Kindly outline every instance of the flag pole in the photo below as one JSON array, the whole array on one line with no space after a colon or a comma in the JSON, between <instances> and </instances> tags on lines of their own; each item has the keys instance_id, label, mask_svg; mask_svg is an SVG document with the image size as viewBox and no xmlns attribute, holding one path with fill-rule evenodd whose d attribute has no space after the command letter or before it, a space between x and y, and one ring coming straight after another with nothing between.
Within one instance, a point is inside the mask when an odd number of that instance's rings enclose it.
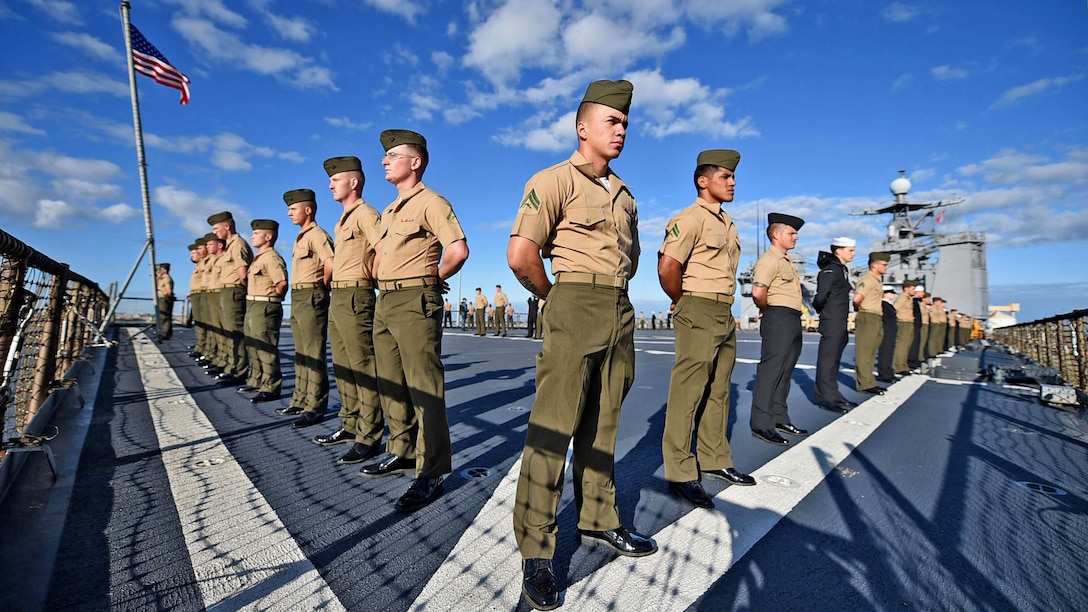
<instances>
[{"instance_id":1,"label":"flag pole","mask_svg":"<svg viewBox=\"0 0 1088 612\"><path fill-rule=\"evenodd\" d=\"M142 129L139 107L129 14L130 8L130 0L122 0L120 7L125 43L133 116L134 128L146 233L147 238L144 249L137 260L137 266L145 251L149 251L151 271L156 339L162 339L162 323L157 298L156 256L146 166ZM115 310L123 295L123 290L118 296L113 310Z\"/></svg>"}]
</instances>

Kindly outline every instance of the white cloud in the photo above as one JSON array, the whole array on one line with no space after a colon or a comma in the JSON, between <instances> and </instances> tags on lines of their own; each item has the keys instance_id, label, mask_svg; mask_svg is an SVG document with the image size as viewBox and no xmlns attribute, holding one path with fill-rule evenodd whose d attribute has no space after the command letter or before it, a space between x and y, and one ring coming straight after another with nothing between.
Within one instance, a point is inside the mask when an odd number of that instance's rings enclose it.
<instances>
[{"instance_id":1,"label":"white cloud","mask_svg":"<svg viewBox=\"0 0 1088 612\"><path fill-rule=\"evenodd\" d=\"M635 85L633 112L648 118L644 126L640 126L636 129L645 131L657 139L677 134L690 133L704 134L726 139L733 139L760 135L749 116L732 121L726 121L723 99L728 96L728 90L714 90L702 84L695 78L666 79L658 70L632 72L625 77Z\"/></svg>"},{"instance_id":2,"label":"white cloud","mask_svg":"<svg viewBox=\"0 0 1088 612\"><path fill-rule=\"evenodd\" d=\"M531 0L510 0L491 14L469 34L469 50L462 60L465 65L476 69L494 83L516 81L524 67L553 65L557 63L558 39L562 14L553 1Z\"/></svg>"},{"instance_id":3,"label":"white cloud","mask_svg":"<svg viewBox=\"0 0 1088 612\"><path fill-rule=\"evenodd\" d=\"M414 23L417 16L423 14L424 10L420 3L414 0L365 0L365 3L381 11L402 17L409 23Z\"/></svg>"},{"instance_id":4,"label":"white cloud","mask_svg":"<svg viewBox=\"0 0 1088 612\"><path fill-rule=\"evenodd\" d=\"M130 96L128 83L114 79L99 73L69 71L71 72L55 72L47 74L35 79L20 81L10 81L0 80L0 98L19 99L36 96L52 90L69 93L91 94L98 93L104 93L118 97L126 97Z\"/></svg>"},{"instance_id":5,"label":"white cloud","mask_svg":"<svg viewBox=\"0 0 1088 612\"><path fill-rule=\"evenodd\" d=\"M46 135L45 131L27 124L22 117L6 111L0 111L0 132L13 132L34 135Z\"/></svg>"},{"instance_id":6,"label":"white cloud","mask_svg":"<svg viewBox=\"0 0 1088 612\"><path fill-rule=\"evenodd\" d=\"M53 33L51 38L60 43L82 51L91 57L112 62L119 63L124 59L119 48L105 43L89 34L72 32Z\"/></svg>"},{"instance_id":7,"label":"white cloud","mask_svg":"<svg viewBox=\"0 0 1088 612\"><path fill-rule=\"evenodd\" d=\"M662 55L683 45L685 38L682 28L671 28L663 38L648 30L631 29L629 24L601 14L592 13L565 25L561 36L565 52L563 57L569 68L574 69L589 65L624 66L632 57Z\"/></svg>"},{"instance_id":8,"label":"white cloud","mask_svg":"<svg viewBox=\"0 0 1088 612\"><path fill-rule=\"evenodd\" d=\"M328 124L334 127L350 130L355 130L359 131L368 129L373 125L372 122L357 123L346 117L325 117L324 121Z\"/></svg>"},{"instance_id":9,"label":"white cloud","mask_svg":"<svg viewBox=\"0 0 1088 612\"><path fill-rule=\"evenodd\" d=\"M330 69L315 65L314 60L291 50L248 44L234 34L217 27L215 23L204 19L185 17L178 17L173 20L174 27L186 40L200 48L208 58L233 67L237 67L264 75L272 76L284 84L303 89L313 87L337 91Z\"/></svg>"},{"instance_id":10,"label":"white cloud","mask_svg":"<svg viewBox=\"0 0 1088 612\"><path fill-rule=\"evenodd\" d=\"M119 175L121 171L117 165L109 161L72 157L43 152L35 155L35 168L58 177L92 181L97 181L110 179Z\"/></svg>"},{"instance_id":11,"label":"white cloud","mask_svg":"<svg viewBox=\"0 0 1088 612\"><path fill-rule=\"evenodd\" d=\"M284 39L294 42L304 43L309 42L315 30L314 26L310 25L306 20L300 17L284 17L268 12L264 15L270 26Z\"/></svg>"},{"instance_id":12,"label":"white cloud","mask_svg":"<svg viewBox=\"0 0 1088 612\"><path fill-rule=\"evenodd\" d=\"M141 215L142 211L135 208L129 205L118 203L104 208L98 209L98 217L115 224Z\"/></svg>"},{"instance_id":13,"label":"white cloud","mask_svg":"<svg viewBox=\"0 0 1088 612\"><path fill-rule=\"evenodd\" d=\"M26 3L45 13L54 20L65 24L78 25L82 23L82 19L78 9L74 3L61 0L22 0Z\"/></svg>"},{"instance_id":14,"label":"white cloud","mask_svg":"<svg viewBox=\"0 0 1088 612\"><path fill-rule=\"evenodd\" d=\"M539 115L530 119L521 126L504 129L494 137L494 140L504 145L514 147L523 147L530 150L554 152L568 151L576 147L575 122L576 111L572 111L554 119L549 115Z\"/></svg>"},{"instance_id":15,"label":"white cloud","mask_svg":"<svg viewBox=\"0 0 1088 612\"><path fill-rule=\"evenodd\" d=\"M684 0L684 13L693 24L708 27L720 28L726 35L731 37L744 30L753 41L787 32L789 28L786 18L775 12L779 7L788 4L788 0L752 0L709 2L702 0ZM666 17L670 7L663 5L655 17L660 18Z\"/></svg>"},{"instance_id":16,"label":"white cloud","mask_svg":"<svg viewBox=\"0 0 1088 612\"><path fill-rule=\"evenodd\" d=\"M179 220L183 228L192 235L204 235L209 231L206 217L224 210L230 210L239 226L243 226L244 217L247 213L244 208L234 203L210 196L202 196L197 193L168 185L155 188L152 199L152 203L167 210L171 217Z\"/></svg>"},{"instance_id":17,"label":"white cloud","mask_svg":"<svg viewBox=\"0 0 1088 612\"><path fill-rule=\"evenodd\" d=\"M440 72L445 72L455 63L456 59L450 54L444 51L436 51L431 54L431 59Z\"/></svg>"},{"instance_id":18,"label":"white cloud","mask_svg":"<svg viewBox=\"0 0 1088 612\"><path fill-rule=\"evenodd\" d=\"M1000 108L1014 105L1027 98L1042 94L1055 89L1061 89L1064 85L1082 80L1084 75L1075 75L1067 77L1060 77L1039 79L1029 84L1008 89L990 108Z\"/></svg>"},{"instance_id":19,"label":"white cloud","mask_svg":"<svg viewBox=\"0 0 1088 612\"><path fill-rule=\"evenodd\" d=\"M899 91L905 88L911 84L914 80L914 76L908 73L902 75L896 79L893 83L891 87L892 91Z\"/></svg>"},{"instance_id":20,"label":"white cloud","mask_svg":"<svg viewBox=\"0 0 1088 612\"><path fill-rule=\"evenodd\" d=\"M216 22L236 28L245 28L248 21L241 15L229 9L219 0L166 0L166 2L180 7L184 14L196 17L203 16Z\"/></svg>"},{"instance_id":21,"label":"white cloud","mask_svg":"<svg viewBox=\"0 0 1088 612\"><path fill-rule=\"evenodd\" d=\"M57 200L43 199L38 201L33 224L35 228L59 230L65 229L66 223L74 214L73 207L69 204L63 201Z\"/></svg>"},{"instance_id":22,"label":"white cloud","mask_svg":"<svg viewBox=\"0 0 1088 612\"><path fill-rule=\"evenodd\" d=\"M937 80L948 81L960 80L968 78L969 74L967 70L963 68L955 68L949 65L943 65L932 68L930 72Z\"/></svg>"},{"instance_id":23,"label":"white cloud","mask_svg":"<svg viewBox=\"0 0 1088 612\"><path fill-rule=\"evenodd\" d=\"M920 7L899 2L893 2L883 10L882 15L885 20L894 23L901 23L911 21L921 16L924 12Z\"/></svg>"}]
</instances>

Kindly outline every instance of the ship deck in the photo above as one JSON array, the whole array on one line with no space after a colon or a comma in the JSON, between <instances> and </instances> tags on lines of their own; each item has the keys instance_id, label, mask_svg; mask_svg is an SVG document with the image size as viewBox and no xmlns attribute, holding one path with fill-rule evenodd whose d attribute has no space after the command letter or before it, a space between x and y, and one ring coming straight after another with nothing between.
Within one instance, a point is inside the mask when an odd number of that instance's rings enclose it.
<instances>
[{"instance_id":1,"label":"ship deck","mask_svg":"<svg viewBox=\"0 0 1088 612\"><path fill-rule=\"evenodd\" d=\"M519 555L512 536L511 511L527 421L534 397L534 359L541 342L521 337L493 338L450 329L443 339L446 391L455 467L439 500L413 515L396 514L391 506L409 483L407 478L362 479L356 466L333 465L346 446L321 448L309 439L338 425L333 412L322 425L298 431L272 411L288 400L254 405L232 388L217 387L185 354L193 331L179 328L171 341L156 344L133 328L111 328L118 346L94 351L79 370L76 399L56 411L60 435L50 443L60 473L55 483L41 453L30 458L0 508L0 608L7 610L521 610ZM1088 608L1088 423L1084 411L1045 406L1027 389L970 378L990 365L1009 365L1017 359L994 349L965 351L941 357L950 379L911 375L877 398L853 393L852 348L846 350L840 380L846 397L864 403L841 418L812 405L818 336L807 334L789 400L792 421L814 433L782 449L749 436L749 408L760 344L757 332L739 332L730 435L736 467L757 477L755 488L706 483L717 504L713 510L696 509L670 495L663 477L660 443L673 349L671 331L636 331L636 384L624 404L615 456L620 513L626 525L657 538L659 553L635 560L578 544L569 472L560 509L556 569L564 589L564 610L893 610L1082 610ZM291 394L293 343L286 327L281 340L286 398Z\"/></svg>"}]
</instances>

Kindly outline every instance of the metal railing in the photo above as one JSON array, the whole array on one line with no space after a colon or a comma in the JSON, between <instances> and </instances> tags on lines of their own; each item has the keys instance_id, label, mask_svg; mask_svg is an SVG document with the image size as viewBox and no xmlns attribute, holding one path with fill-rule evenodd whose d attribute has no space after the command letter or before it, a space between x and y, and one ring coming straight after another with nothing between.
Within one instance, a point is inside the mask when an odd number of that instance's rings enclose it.
<instances>
[{"instance_id":1,"label":"metal railing","mask_svg":"<svg viewBox=\"0 0 1088 612\"><path fill-rule=\"evenodd\" d=\"M1088 356L1085 349L1088 345L1088 310L1079 310L1073 312L1031 322L997 329L992 332L993 338L1023 354L1040 364L1056 370L1065 381L1083 391L1088 391Z\"/></svg>"},{"instance_id":2,"label":"metal railing","mask_svg":"<svg viewBox=\"0 0 1088 612\"><path fill-rule=\"evenodd\" d=\"M108 297L97 284L70 270L66 264L56 262L0 229L0 357L3 369L0 373L0 413L3 429L3 441L22 437L25 429L59 383L66 372L87 346L105 341L98 330L108 308Z\"/></svg>"}]
</instances>

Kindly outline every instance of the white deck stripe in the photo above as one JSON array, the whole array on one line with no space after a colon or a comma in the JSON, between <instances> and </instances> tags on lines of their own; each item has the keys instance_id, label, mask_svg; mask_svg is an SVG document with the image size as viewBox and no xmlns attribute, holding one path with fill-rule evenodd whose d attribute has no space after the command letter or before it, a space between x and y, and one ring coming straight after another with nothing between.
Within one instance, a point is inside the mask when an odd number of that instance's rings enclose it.
<instances>
[{"instance_id":1,"label":"white deck stripe","mask_svg":"<svg viewBox=\"0 0 1088 612\"><path fill-rule=\"evenodd\" d=\"M715 497L715 511L695 510L653 535L660 547L658 554L638 559L619 557L576 584L566 585L562 575L559 582L564 591L564 608L576 610L672 610L688 608L804 498L929 378L913 375L892 386L884 396L875 397L796 444L752 473L760 483L755 487L727 487ZM415 601L412 610L514 609L521 595L521 559L512 534L512 511L520 460L513 465L480 513Z\"/></svg>"},{"instance_id":2,"label":"white deck stripe","mask_svg":"<svg viewBox=\"0 0 1088 612\"><path fill-rule=\"evenodd\" d=\"M340 601L304 554L271 507L241 469L193 398L186 390L163 355L154 343L129 331L158 440L195 576L207 609L304 610L346 610Z\"/></svg>"}]
</instances>

